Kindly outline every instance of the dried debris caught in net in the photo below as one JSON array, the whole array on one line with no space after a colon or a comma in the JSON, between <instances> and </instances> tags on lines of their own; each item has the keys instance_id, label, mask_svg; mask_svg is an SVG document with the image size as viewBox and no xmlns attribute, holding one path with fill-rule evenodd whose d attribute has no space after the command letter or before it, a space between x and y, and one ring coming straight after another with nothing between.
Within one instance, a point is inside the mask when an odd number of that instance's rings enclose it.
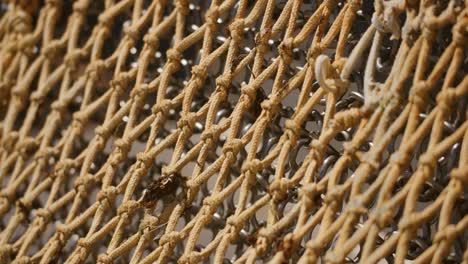
<instances>
[{"instance_id":1,"label":"dried debris caught in net","mask_svg":"<svg viewBox=\"0 0 468 264\"><path fill-rule=\"evenodd\" d=\"M12 1L0 5L0 263L193 263L200 262L233 263L271 262L314 263L401 263L409 259L417 263L468 263L468 166L467 78L468 10L464 1L383 1L215 0L209 1L169 0L42 1Z\"/></svg>"}]
</instances>

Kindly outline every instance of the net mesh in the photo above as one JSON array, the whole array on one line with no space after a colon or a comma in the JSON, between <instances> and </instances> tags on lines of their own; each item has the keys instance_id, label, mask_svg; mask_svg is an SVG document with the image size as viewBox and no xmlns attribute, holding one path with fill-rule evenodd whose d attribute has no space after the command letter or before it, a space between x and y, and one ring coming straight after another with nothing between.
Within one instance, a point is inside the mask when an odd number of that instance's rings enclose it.
<instances>
[{"instance_id":1,"label":"net mesh","mask_svg":"<svg viewBox=\"0 0 468 264\"><path fill-rule=\"evenodd\" d=\"M56 0L34 1L19 0L0 3L0 263L251 263L255 262L326 263L468 263L468 166L467 77L468 10L466 1L389 1L211 0L153 0Z\"/></svg>"}]
</instances>

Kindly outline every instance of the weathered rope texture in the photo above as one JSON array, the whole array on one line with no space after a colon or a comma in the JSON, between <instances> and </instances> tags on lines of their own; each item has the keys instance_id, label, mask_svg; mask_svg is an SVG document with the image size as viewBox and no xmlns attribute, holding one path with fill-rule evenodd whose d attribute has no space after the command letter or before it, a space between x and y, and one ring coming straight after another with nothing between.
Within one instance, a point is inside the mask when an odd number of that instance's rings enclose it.
<instances>
[{"instance_id":1,"label":"weathered rope texture","mask_svg":"<svg viewBox=\"0 0 468 264\"><path fill-rule=\"evenodd\" d=\"M403 0L375 1L351 0L204 0L14 0L0 3L0 263L284 263L418 263L468 263L468 130L467 111L468 77L468 1Z\"/></svg>"}]
</instances>

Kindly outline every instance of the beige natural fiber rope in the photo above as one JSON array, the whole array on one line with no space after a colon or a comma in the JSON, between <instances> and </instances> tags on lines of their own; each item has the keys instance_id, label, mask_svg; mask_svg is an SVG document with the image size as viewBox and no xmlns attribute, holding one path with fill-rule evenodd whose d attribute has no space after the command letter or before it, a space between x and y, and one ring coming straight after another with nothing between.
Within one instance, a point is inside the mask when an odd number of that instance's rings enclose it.
<instances>
[{"instance_id":1,"label":"beige natural fiber rope","mask_svg":"<svg viewBox=\"0 0 468 264\"><path fill-rule=\"evenodd\" d=\"M0 2L0 263L339 263L468 263L468 11L468 1L402 0L316 0L13 0Z\"/></svg>"}]
</instances>

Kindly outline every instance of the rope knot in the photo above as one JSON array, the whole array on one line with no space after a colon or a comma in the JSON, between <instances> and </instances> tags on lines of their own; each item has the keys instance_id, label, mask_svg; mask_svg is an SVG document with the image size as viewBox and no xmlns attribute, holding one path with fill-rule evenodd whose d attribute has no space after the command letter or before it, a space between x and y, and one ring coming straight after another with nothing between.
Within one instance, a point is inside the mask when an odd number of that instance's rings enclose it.
<instances>
[{"instance_id":1,"label":"rope knot","mask_svg":"<svg viewBox=\"0 0 468 264\"><path fill-rule=\"evenodd\" d=\"M330 251L328 252L327 252L324 259L325 259L326 263L335 264L339 264L344 262L345 258L344 254L340 251L336 252L337 251Z\"/></svg>"},{"instance_id":2,"label":"rope knot","mask_svg":"<svg viewBox=\"0 0 468 264\"><path fill-rule=\"evenodd\" d=\"M25 89L23 89L18 86L12 90L12 92L13 96L17 98L17 99L23 103L25 102L28 97L28 91Z\"/></svg>"},{"instance_id":3,"label":"rope knot","mask_svg":"<svg viewBox=\"0 0 468 264\"><path fill-rule=\"evenodd\" d=\"M350 200L346 207L346 212L347 212L357 217L367 212L367 208L365 207L361 198L357 197L354 199Z\"/></svg>"},{"instance_id":4,"label":"rope knot","mask_svg":"<svg viewBox=\"0 0 468 264\"><path fill-rule=\"evenodd\" d=\"M145 167L150 167L153 162L153 159L150 154L149 156L147 153L141 152L137 154L137 160L144 164Z\"/></svg>"},{"instance_id":5,"label":"rope knot","mask_svg":"<svg viewBox=\"0 0 468 264\"><path fill-rule=\"evenodd\" d=\"M321 54L315 60L315 74L317 81L322 89L330 93L337 94L341 93L343 89L347 88L348 82L340 78L336 79L328 78L337 74L336 70L333 67L328 56Z\"/></svg>"},{"instance_id":6,"label":"rope knot","mask_svg":"<svg viewBox=\"0 0 468 264\"><path fill-rule=\"evenodd\" d=\"M32 19L30 15L26 12L20 9L16 9L12 11L12 16L10 17L9 24L7 26L11 31L12 32L20 34L24 34L30 32L32 28Z\"/></svg>"},{"instance_id":7,"label":"rope knot","mask_svg":"<svg viewBox=\"0 0 468 264\"><path fill-rule=\"evenodd\" d=\"M80 238L79 240L78 238L77 244L81 247L85 249L87 251L89 251L94 244L94 243L91 242L93 241L86 238Z\"/></svg>"},{"instance_id":8,"label":"rope knot","mask_svg":"<svg viewBox=\"0 0 468 264\"><path fill-rule=\"evenodd\" d=\"M5 194L1 193L0 194L0 212L3 214L7 212L10 208L11 205L9 200L11 200Z\"/></svg>"},{"instance_id":9,"label":"rope knot","mask_svg":"<svg viewBox=\"0 0 468 264\"><path fill-rule=\"evenodd\" d=\"M422 35L427 39L433 39L436 35L439 28L439 26L431 19L429 19L429 16L424 16L419 22L419 27L418 29L422 31Z\"/></svg>"},{"instance_id":10,"label":"rope knot","mask_svg":"<svg viewBox=\"0 0 468 264\"><path fill-rule=\"evenodd\" d=\"M64 160L58 161L54 167L54 171L57 173L64 173L68 171L72 166L73 168L74 163L72 159L68 159Z\"/></svg>"},{"instance_id":11,"label":"rope knot","mask_svg":"<svg viewBox=\"0 0 468 264\"><path fill-rule=\"evenodd\" d=\"M16 144L19 137L19 133L16 131L12 131L4 136L2 144L3 148L8 151L8 152L12 150L15 145Z\"/></svg>"},{"instance_id":12,"label":"rope knot","mask_svg":"<svg viewBox=\"0 0 468 264\"><path fill-rule=\"evenodd\" d=\"M56 150L52 148L47 148L45 149L41 149L37 150L35 154L34 155L34 160L37 161L41 160L46 159L54 154L56 154Z\"/></svg>"},{"instance_id":13,"label":"rope knot","mask_svg":"<svg viewBox=\"0 0 468 264\"><path fill-rule=\"evenodd\" d=\"M337 186L327 192L324 198L324 203L328 205L333 207L333 206L341 204L343 196L344 196L345 192L344 188L340 185L338 186Z\"/></svg>"},{"instance_id":14,"label":"rope knot","mask_svg":"<svg viewBox=\"0 0 468 264\"><path fill-rule=\"evenodd\" d=\"M456 89L448 88L450 89L441 90L438 94L436 98L438 105L442 108L441 110L446 112L449 111L452 106L457 100L458 95Z\"/></svg>"},{"instance_id":15,"label":"rope knot","mask_svg":"<svg viewBox=\"0 0 468 264\"><path fill-rule=\"evenodd\" d=\"M6 198L8 200L12 200L14 197L15 199L16 191L15 189L11 187L8 187L4 189L0 192L0 197ZM21 205L24 203L22 202L19 204ZM21 201L20 199L19 201Z\"/></svg>"},{"instance_id":16,"label":"rope knot","mask_svg":"<svg viewBox=\"0 0 468 264\"><path fill-rule=\"evenodd\" d=\"M243 36L243 30L245 26L245 22L244 19L235 19L228 27L230 34L230 35L233 40L237 42L242 40Z\"/></svg>"},{"instance_id":17,"label":"rope knot","mask_svg":"<svg viewBox=\"0 0 468 264\"><path fill-rule=\"evenodd\" d=\"M209 220L213 212L213 208L219 204L219 200L211 196L204 198L203 201L203 206L205 206L205 207L202 214L207 217L209 217Z\"/></svg>"},{"instance_id":18,"label":"rope knot","mask_svg":"<svg viewBox=\"0 0 468 264\"><path fill-rule=\"evenodd\" d=\"M180 62L182 58L182 54L181 53L178 49L172 48L166 52L167 59L167 63L170 64L175 65L176 67L180 65Z\"/></svg>"},{"instance_id":19,"label":"rope knot","mask_svg":"<svg viewBox=\"0 0 468 264\"><path fill-rule=\"evenodd\" d=\"M146 45L153 50L153 51L158 49L160 44L160 43L159 39L157 35L151 32L151 29L150 32L145 35L143 39Z\"/></svg>"},{"instance_id":20,"label":"rope knot","mask_svg":"<svg viewBox=\"0 0 468 264\"><path fill-rule=\"evenodd\" d=\"M318 252L322 250L323 246L324 247L326 246L320 241L310 241L306 244L306 248L311 251L318 255Z\"/></svg>"},{"instance_id":21,"label":"rope knot","mask_svg":"<svg viewBox=\"0 0 468 264\"><path fill-rule=\"evenodd\" d=\"M73 115L73 117L71 125L79 134L81 134L88 118L88 116L83 112L75 112Z\"/></svg>"},{"instance_id":22,"label":"rope knot","mask_svg":"<svg viewBox=\"0 0 468 264\"><path fill-rule=\"evenodd\" d=\"M399 24L398 14L397 13L395 8L391 6L386 6L383 13L380 14L374 13L372 17L372 24L379 32L384 33L392 33L391 39L399 39L401 35L401 28Z\"/></svg>"},{"instance_id":23,"label":"rope knot","mask_svg":"<svg viewBox=\"0 0 468 264\"><path fill-rule=\"evenodd\" d=\"M314 204L314 200L315 198L318 194L318 187L316 183L309 183L305 185L300 189L300 196L305 203L306 204L304 204L306 208L311 208Z\"/></svg>"},{"instance_id":24,"label":"rope knot","mask_svg":"<svg viewBox=\"0 0 468 264\"><path fill-rule=\"evenodd\" d=\"M456 168L453 169L450 173L450 177L454 179L456 179L463 183L465 185L467 185L468 183L468 167L465 165L460 165L460 167Z\"/></svg>"},{"instance_id":25,"label":"rope knot","mask_svg":"<svg viewBox=\"0 0 468 264\"><path fill-rule=\"evenodd\" d=\"M193 66L191 71L192 75L195 79L197 79L201 81L205 79L207 74L207 68L201 65L196 65L194 66Z\"/></svg>"},{"instance_id":26,"label":"rope knot","mask_svg":"<svg viewBox=\"0 0 468 264\"><path fill-rule=\"evenodd\" d=\"M26 153L27 153L32 150L38 146L38 142L33 138L29 137L25 138L23 140L18 142L15 147L16 151L23 157L26 157Z\"/></svg>"},{"instance_id":27,"label":"rope knot","mask_svg":"<svg viewBox=\"0 0 468 264\"><path fill-rule=\"evenodd\" d=\"M123 30L126 36L130 39L133 44L138 42L139 38L139 32L137 26L131 26L124 28L124 30Z\"/></svg>"},{"instance_id":28,"label":"rope knot","mask_svg":"<svg viewBox=\"0 0 468 264\"><path fill-rule=\"evenodd\" d=\"M113 263L113 259L109 256L107 254L103 253L98 256L98 263L107 264L111 264Z\"/></svg>"},{"instance_id":29,"label":"rope knot","mask_svg":"<svg viewBox=\"0 0 468 264\"><path fill-rule=\"evenodd\" d=\"M456 225L450 224L452 225L448 225L442 230L438 230L440 231L436 233L433 239L433 243L436 244L440 243L443 241L451 242L452 241L455 239L459 231L457 230Z\"/></svg>"},{"instance_id":30,"label":"rope knot","mask_svg":"<svg viewBox=\"0 0 468 264\"><path fill-rule=\"evenodd\" d=\"M46 0L45 3L51 7L59 7L63 5L61 4L63 4L61 0Z\"/></svg>"},{"instance_id":31,"label":"rope knot","mask_svg":"<svg viewBox=\"0 0 468 264\"><path fill-rule=\"evenodd\" d=\"M419 225L419 221L415 220L415 218L410 216L407 217L402 219L398 224L398 228L400 232L409 232L413 231L417 229Z\"/></svg>"},{"instance_id":32,"label":"rope knot","mask_svg":"<svg viewBox=\"0 0 468 264\"><path fill-rule=\"evenodd\" d=\"M428 83L425 81L418 81L413 87L410 91L409 100L412 103L416 105L421 109L425 107L425 103L427 100L427 95L426 91L430 88Z\"/></svg>"},{"instance_id":33,"label":"rope knot","mask_svg":"<svg viewBox=\"0 0 468 264\"><path fill-rule=\"evenodd\" d=\"M452 30L453 40L458 47L466 47L466 43L468 42L468 19L464 18L466 19L462 19L457 23L453 26Z\"/></svg>"},{"instance_id":34,"label":"rope knot","mask_svg":"<svg viewBox=\"0 0 468 264\"><path fill-rule=\"evenodd\" d=\"M114 168L116 168L121 161L127 156L126 153L128 153L122 150L123 149L118 148L117 151L111 153L111 154L108 160L110 166Z\"/></svg>"},{"instance_id":35,"label":"rope knot","mask_svg":"<svg viewBox=\"0 0 468 264\"><path fill-rule=\"evenodd\" d=\"M100 125L95 128L95 134L100 137L104 139L110 138L109 137L111 133L110 129L106 126Z\"/></svg>"},{"instance_id":36,"label":"rope knot","mask_svg":"<svg viewBox=\"0 0 468 264\"><path fill-rule=\"evenodd\" d=\"M86 198L88 189L90 184L94 179L91 175L87 174L86 175L79 177L75 180L74 187L76 192L82 196L80 197Z\"/></svg>"},{"instance_id":37,"label":"rope knot","mask_svg":"<svg viewBox=\"0 0 468 264\"><path fill-rule=\"evenodd\" d=\"M215 31L216 29L217 19L219 16L219 7L217 6L213 6L209 8L205 14L205 20L207 25L210 29L211 31Z\"/></svg>"},{"instance_id":38,"label":"rope knot","mask_svg":"<svg viewBox=\"0 0 468 264\"><path fill-rule=\"evenodd\" d=\"M167 177L175 173L176 173L173 168L172 166L163 166L161 169L161 176L163 176Z\"/></svg>"},{"instance_id":39,"label":"rope knot","mask_svg":"<svg viewBox=\"0 0 468 264\"><path fill-rule=\"evenodd\" d=\"M297 124L297 122L296 121L292 119L288 119L285 123L285 130L286 128L285 134L287 138L291 143L293 145L295 145L299 136L299 131L301 128L301 126Z\"/></svg>"},{"instance_id":40,"label":"rope knot","mask_svg":"<svg viewBox=\"0 0 468 264\"><path fill-rule=\"evenodd\" d=\"M236 229L240 229L240 225L241 225L240 221L238 221L237 217L234 215L232 215L227 218L226 224L232 226L230 227L234 227Z\"/></svg>"},{"instance_id":41,"label":"rope knot","mask_svg":"<svg viewBox=\"0 0 468 264\"><path fill-rule=\"evenodd\" d=\"M226 235L230 240L234 240L237 239L238 234L238 230L240 230L234 225L229 225L229 223L227 227Z\"/></svg>"},{"instance_id":42,"label":"rope knot","mask_svg":"<svg viewBox=\"0 0 468 264\"><path fill-rule=\"evenodd\" d=\"M33 260L32 262L31 257L27 256L20 256L22 257L18 257L15 259L15 263L20 264L28 264L33 263Z\"/></svg>"},{"instance_id":43,"label":"rope knot","mask_svg":"<svg viewBox=\"0 0 468 264\"><path fill-rule=\"evenodd\" d=\"M311 158L315 160L320 163L323 159L323 154L325 151L325 146L320 140L314 139L310 144L310 150Z\"/></svg>"},{"instance_id":44,"label":"rope knot","mask_svg":"<svg viewBox=\"0 0 468 264\"><path fill-rule=\"evenodd\" d=\"M159 244L162 246L166 244L169 244L172 249L176 244L179 240L180 241L183 237L180 232L172 231L168 233L162 235L159 241Z\"/></svg>"},{"instance_id":45,"label":"rope knot","mask_svg":"<svg viewBox=\"0 0 468 264\"><path fill-rule=\"evenodd\" d=\"M229 74L223 74L216 78L216 85L217 87L221 87L225 89L229 88L229 87L231 83L231 78L233 77Z\"/></svg>"},{"instance_id":46,"label":"rope knot","mask_svg":"<svg viewBox=\"0 0 468 264\"><path fill-rule=\"evenodd\" d=\"M139 204L137 201L133 200L128 200L130 201L123 202L119 207L117 211L118 215L121 216L124 214L129 215L130 215L139 208Z\"/></svg>"},{"instance_id":47,"label":"rope knot","mask_svg":"<svg viewBox=\"0 0 468 264\"><path fill-rule=\"evenodd\" d=\"M284 200L286 198L289 188L289 183L288 179L284 178L280 178L282 179L275 180L272 182L269 188L269 192L272 193L273 199L277 202Z\"/></svg>"},{"instance_id":48,"label":"rope knot","mask_svg":"<svg viewBox=\"0 0 468 264\"><path fill-rule=\"evenodd\" d=\"M227 156L229 154L227 153L231 153L234 156L236 156L243 147L242 140L240 139L233 139L233 140L226 142L223 147L223 154Z\"/></svg>"},{"instance_id":49,"label":"rope knot","mask_svg":"<svg viewBox=\"0 0 468 264\"><path fill-rule=\"evenodd\" d=\"M386 206L382 206L375 209L370 216L370 217L375 224L381 229L383 229L389 224L393 217L393 213L391 209Z\"/></svg>"},{"instance_id":50,"label":"rope knot","mask_svg":"<svg viewBox=\"0 0 468 264\"><path fill-rule=\"evenodd\" d=\"M67 67L72 71L76 70L78 62L84 55L82 51L78 49L76 49L67 53L64 58L64 62Z\"/></svg>"},{"instance_id":51,"label":"rope knot","mask_svg":"<svg viewBox=\"0 0 468 264\"><path fill-rule=\"evenodd\" d=\"M24 198L20 198L16 203L17 207L21 209L21 211L29 211L31 209L32 205L32 201L23 197Z\"/></svg>"},{"instance_id":52,"label":"rope knot","mask_svg":"<svg viewBox=\"0 0 468 264\"><path fill-rule=\"evenodd\" d=\"M115 146L119 148L122 152L127 153L130 149L132 143L127 140L129 139L125 138L120 138L116 140L114 144L115 144Z\"/></svg>"},{"instance_id":53,"label":"rope knot","mask_svg":"<svg viewBox=\"0 0 468 264\"><path fill-rule=\"evenodd\" d=\"M285 252L285 254L289 256L292 249L295 247L296 243L296 239L293 233L289 233L285 235L282 242L283 252Z\"/></svg>"},{"instance_id":54,"label":"rope knot","mask_svg":"<svg viewBox=\"0 0 468 264\"><path fill-rule=\"evenodd\" d=\"M98 21L101 25L101 26L106 28L110 28L112 24L112 20L113 18L111 14L112 13L106 12L102 12L98 17Z\"/></svg>"},{"instance_id":55,"label":"rope knot","mask_svg":"<svg viewBox=\"0 0 468 264\"><path fill-rule=\"evenodd\" d=\"M434 154L430 152L427 152L420 156L419 162L422 166L426 166L430 168L432 168L436 166L438 161L438 159Z\"/></svg>"},{"instance_id":56,"label":"rope knot","mask_svg":"<svg viewBox=\"0 0 468 264\"><path fill-rule=\"evenodd\" d=\"M32 102L36 102L38 104L44 103L43 102L46 95L40 90L35 90L37 91L32 92L30 98L30 99Z\"/></svg>"},{"instance_id":57,"label":"rope knot","mask_svg":"<svg viewBox=\"0 0 468 264\"><path fill-rule=\"evenodd\" d=\"M265 28L263 29L255 35L255 42L256 48L261 54L265 54L263 53L267 52L269 45L268 46L268 41L271 37L272 31L271 33L271 28Z\"/></svg>"},{"instance_id":58,"label":"rope knot","mask_svg":"<svg viewBox=\"0 0 468 264\"><path fill-rule=\"evenodd\" d=\"M85 15L87 11L88 6L87 2L79 1L78 1L73 4L73 12L81 15Z\"/></svg>"},{"instance_id":59,"label":"rope knot","mask_svg":"<svg viewBox=\"0 0 468 264\"><path fill-rule=\"evenodd\" d=\"M4 80L0 82L0 91L4 92L2 96L14 86L16 85L16 81L11 80L6 77L3 78L5 78Z\"/></svg>"},{"instance_id":60,"label":"rope knot","mask_svg":"<svg viewBox=\"0 0 468 264\"><path fill-rule=\"evenodd\" d=\"M143 84L138 85L133 89L131 91L130 97L135 97L141 99L142 99L146 96L149 91L150 90L148 85L145 83L141 83Z\"/></svg>"},{"instance_id":61,"label":"rope knot","mask_svg":"<svg viewBox=\"0 0 468 264\"><path fill-rule=\"evenodd\" d=\"M117 94L121 94L122 90L122 89L127 87L129 83L131 78L130 73L126 72L119 72L110 82L110 86L114 89L115 89Z\"/></svg>"},{"instance_id":62,"label":"rope knot","mask_svg":"<svg viewBox=\"0 0 468 264\"><path fill-rule=\"evenodd\" d=\"M390 159L390 163L391 162L400 166L401 168L407 165L411 158L411 155L407 154L409 153L402 152L404 153L399 152L395 152L395 153L391 155Z\"/></svg>"},{"instance_id":63,"label":"rope knot","mask_svg":"<svg viewBox=\"0 0 468 264\"><path fill-rule=\"evenodd\" d=\"M171 100L167 99L165 99L160 102L161 103L156 103L152 108L152 112L155 116L156 115L160 112L162 116L168 115L167 114L171 108Z\"/></svg>"},{"instance_id":64,"label":"rope knot","mask_svg":"<svg viewBox=\"0 0 468 264\"><path fill-rule=\"evenodd\" d=\"M67 106L67 103L63 101L56 101L51 104L52 111L53 110L57 112L62 113L66 110Z\"/></svg>"},{"instance_id":65,"label":"rope knot","mask_svg":"<svg viewBox=\"0 0 468 264\"><path fill-rule=\"evenodd\" d=\"M254 159L243 163L241 170L242 173L245 174L248 172L249 172L254 175L255 174L259 171L263 169L263 165L260 159Z\"/></svg>"},{"instance_id":66,"label":"rope knot","mask_svg":"<svg viewBox=\"0 0 468 264\"><path fill-rule=\"evenodd\" d=\"M189 4L187 0L176 0L175 2L175 6L177 10L177 12L184 16L188 14L189 10Z\"/></svg>"},{"instance_id":67,"label":"rope knot","mask_svg":"<svg viewBox=\"0 0 468 264\"><path fill-rule=\"evenodd\" d=\"M243 84L242 83L241 91L242 95L244 95L248 97L248 98L247 102L249 106L251 104L256 101L257 92L256 88L251 85Z\"/></svg>"},{"instance_id":68,"label":"rope knot","mask_svg":"<svg viewBox=\"0 0 468 264\"><path fill-rule=\"evenodd\" d=\"M41 217L44 221L45 222L50 222L52 218L53 214L48 208L39 208L36 212L36 216L37 216Z\"/></svg>"},{"instance_id":69,"label":"rope knot","mask_svg":"<svg viewBox=\"0 0 468 264\"><path fill-rule=\"evenodd\" d=\"M277 110L278 107L277 107L279 100L280 99L276 96L272 96L269 100L265 100L261 103L261 107L266 113L269 118L270 118L276 114Z\"/></svg>"},{"instance_id":70,"label":"rope knot","mask_svg":"<svg viewBox=\"0 0 468 264\"><path fill-rule=\"evenodd\" d=\"M193 253L190 253L188 257L186 254L182 254L178 260L177 263L180 264L196 263L198 262L194 260L195 258L193 257Z\"/></svg>"},{"instance_id":71,"label":"rope knot","mask_svg":"<svg viewBox=\"0 0 468 264\"><path fill-rule=\"evenodd\" d=\"M98 76L100 74L104 71L105 71L108 66L106 62L106 61L100 59L95 61L88 66L86 70L86 74L91 80L95 80Z\"/></svg>"},{"instance_id":72,"label":"rope knot","mask_svg":"<svg viewBox=\"0 0 468 264\"><path fill-rule=\"evenodd\" d=\"M107 208L108 208L112 205L111 204L115 199L118 193L118 191L116 187L114 186L109 186L101 190L97 193L97 195L96 199L101 202L101 206L102 205Z\"/></svg>"},{"instance_id":73,"label":"rope knot","mask_svg":"<svg viewBox=\"0 0 468 264\"><path fill-rule=\"evenodd\" d=\"M0 260L6 260L6 262L10 261L12 255L14 251L13 245L9 244L3 244L1 248L0 249Z\"/></svg>"},{"instance_id":74,"label":"rope knot","mask_svg":"<svg viewBox=\"0 0 468 264\"><path fill-rule=\"evenodd\" d=\"M37 228L40 232L44 232L47 226L48 220L44 218L40 217L39 218L35 218L31 224L33 226Z\"/></svg>"},{"instance_id":75,"label":"rope knot","mask_svg":"<svg viewBox=\"0 0 468 264\"><path fill-rule=\"evenodd\" d=\"M268 248L268 241L266 237L260 235L260 231L256 242L255 249L257 254L259 255L263 255L266 251ZM262 228L261 230L263 230Z\"/></svg>"},{"instance_id":76,"label":"rope knot","mask_svg":"<svg viewBox=\"0 0 468 264\"><path fill-rule=\"evenodd\" d=\"M344 143L343 144L344 153L345 153L353 157L358 149L358 148L354 142L352 141L348 141Z\"/></svg>"},{"instance_id":77,"label":"rope knot","mask_svg":"<svg viewBox=\"0 0 468 264\"><path fill-rule=\"evenodd\" d=\"M192 131L195 125L196 121L196 114L191 112L187 114L182 116L177 123L177 127L181 130L183 131L186 130Z\"/></svg>"},{"instance_id":78,"label":"rope knot","mask_svg":"<svg viewBox=\"0 0 468 264\"><path fill-rule=\"evenodd\" d=\"M44 57L50 60L52 60L55 58L62 47L62 45L60 42L56 41L53 41L48 44L48 45L43 48L42 47L41 53Z\"/></svg>"},{"instance_id":79,"label":"rope knot","mask_svg":"<svg viewBox=\"0 0 468 264\"><path fill-rule=\"evenodd\" d=\"M147 214L145 214L140 224L140 230L144 232L146 230L152 231L156 229L158 226L159 220L157 217Z\"/></svg>"},{"instance_id":80,"label":"rope knot","mask_svg":"<svg viewBox=\"0 0 468 264\"><path fill-rule=\"evenodd\" d=\"M61 223L60 222L57 224L56 231L57 235L56 238L57 238L56 242L60 245L65 245L67 241L67 238L71 236L72 231L67 224Z\"/></svg>"},{"instance_id":81,"label":"rope knot","mask_svg":"<svg viewBox=\"0 0 468 264\"><path fill-rule=\"evenodd\" d=\"M222 86L217 86L214 93L218 95L221 101L225 100L228 94L228 89L226 89L230 86L226 87Z\"/></svg>"},{"instance_id":82,"label":"rope knot","mask_svg":"<svg viewBox=\"0 0 468 264\"><path fill-rule=\"evenodd\" d=\"M108 69L108 65L107 61L100 59L98 60L96 60L92 65L92 70L97 74L99 74L106 70L107 67Z\"/></svg>"},{"instance_id":83,"label":"rope knot","mask_svg":"<svg viewBox=\"0 0 468 264\"><path fill-rule=\"evenodd\" d=\"M375 155L371 155L371 153L367 152L361 158L361 163L364 163L368 165L373 171L375 171L379 169L379 163L376 159Z\"/></svg>"},{"instance_id":84,"label":"rope knot","mask_svg":"<svg viewBox=\"0 0 468 264\"><path fill-rule=\"evenodd\" d=\"M215 141L215 140L219 138L221 132L222 132L219 126L218 125L214 125L209 129L204 130L202 134L201 135L200 140L206 143L211 142L211 143Z\"/></svg>"},{"instance_id":85,"label":"rope knot","mask_svg":"<svg viewBox=\"0 0 468 264\"><path fill-rule=\"evenodd\" d=\"M294 42L294 38L290 37L283 40L278 47L278 51L280 55L280 56L284 63L289 65L292 61L293 55Z\"/></svg>"},{"instance_id":86,"label":"rope knot","mask_svg":"<svg viewBox=\"0 0 468 264\"><path fill-rule=\"evenodd\" d=\"M352 11L350 12L355 12L359 10L360 9L362 5L361 1L357 0L359 1L349 1L347 2L348 10ZM333 4L332 2L331 4Z\"/></svg>"}]
</instances>

